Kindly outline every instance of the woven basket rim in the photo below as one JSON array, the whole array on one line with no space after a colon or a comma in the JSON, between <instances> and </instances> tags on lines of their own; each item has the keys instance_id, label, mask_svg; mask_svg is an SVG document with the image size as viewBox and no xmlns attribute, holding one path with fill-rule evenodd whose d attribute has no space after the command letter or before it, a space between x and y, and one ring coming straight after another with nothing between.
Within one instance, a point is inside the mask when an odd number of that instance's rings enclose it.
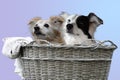
<instances>
[{"instance_id":1,"label":"woven basket rim","mask_svg":"<svg viewBox=\"0 0 120 80\"><path fill-rule=\"evenodd\" d=\"M33 45L26 45L21 47L35 47L44 48L42 47L47 48L77 48L90 49L98 49L96 48L103 49L116 49L117 47L112 45L108 45L100 46L83 46L79 45L81 46L68 45L52 45L42 44L40 45L37 44Z\"/></svg>"},{"instance_id":2,"label":"woven basket rim","mask_svg":"<svg viewBox=\"0 0 120 80\"><path fill-rule=\"evenodd\" d=\"M94 44L88 45L84 45L78 44L72 45L58 44L49 44L51 43L38 44L34 41L26 45L22 46L23 47L35 47L44 48L42 47L47 48L76 48L74 49L78 48L81 49L79 48L84 49L98 49L96 48L101 49L111 49L115 50L117 47L117 45L113 43L113 42L109 40L104 40L106 41L96 43ZM104 43L110 43L110 45L106 44Z\"/></svg>"}]
</instances>

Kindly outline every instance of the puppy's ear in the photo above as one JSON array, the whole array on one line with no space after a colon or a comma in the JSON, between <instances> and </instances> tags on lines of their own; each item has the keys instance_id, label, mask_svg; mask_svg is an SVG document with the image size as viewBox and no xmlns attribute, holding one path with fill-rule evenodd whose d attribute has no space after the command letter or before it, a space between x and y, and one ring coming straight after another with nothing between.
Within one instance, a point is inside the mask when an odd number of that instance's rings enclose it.
<instances>
[{"instance_id":1,"label":"puppy's ear","mask_svg":"<svg viewBox=\"0 0 120 80\"><path fill-rule=\"evenodd\" d=\"M70 14L67 13L63 11L58 15L64 18L65 20Z\"/></svg>"},{"instance_id":2,"label":"puppy's ear","mask_svg":"<svg viewBox=\"0 0 120 80\"><path fill-rule=\"evenodd\" d=\"M94 34L96 30L96 29L99 25L103 24L103 20L97 16L97 15L93 13L89 13L88 17L89 21L89 32L93 39L94 39Z\"/></svg>"},{"instance_id":3,"label":"puppy's ear","mask_svg":"<svg viewBox=\"0 0 120 80\"><path fill-rule=\"evenodd\" d=\"M63 23L65 20L63 17L59 16L58 18L58 22Z\"/></svg>"},{"instance_id":4,"label":"puppy's ear","mask_svg":"<svg viewBox=\"0 0 120 80\"><path fill-rule=\"evenodd\" d=\"M64 21L65 21L63 17L59 16L51 16L50 19L50 21L54 23L58 22L62 24Z\"/></svg>"},{"instance_id":5,"label":"puppy's ear","mask_svg":"<svg viewBox=\"0 0 120 80\"><path fill-rule=\"evenodd\" d=\"M36 23L38 21L42 19L39 17L35 17L31 19L28 23L28 25L32 25Z\"/></svg>"},{"instance_id":6,"label":"puppy's ear","mask_svg":"<svg viewBox=\"0 0 120 80\"><path fill-rule=\"evenodd\" d=\"M103 20L97 16L97 15L93 13L89 13L88 17L89 19L89 20L90 23L94 23L98 26L95 27L97 27L102 24L103 24Z\"/></svg>"}]
</instances>

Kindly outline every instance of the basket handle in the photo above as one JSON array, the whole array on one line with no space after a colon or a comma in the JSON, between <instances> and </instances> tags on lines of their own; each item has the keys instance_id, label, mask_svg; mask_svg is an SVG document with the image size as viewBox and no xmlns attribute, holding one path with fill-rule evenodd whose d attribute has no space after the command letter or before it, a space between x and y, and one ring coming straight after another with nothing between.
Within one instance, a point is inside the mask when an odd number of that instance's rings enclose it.
<instances>
[{"instance_id":1,"label":"basket handle","mask_svg":"<svg viewBox=\"0 0 120 80\"><path fill-rule=\"evenodd\" d=\"M105 41L100 42L96 44L92 50L98 49L97 48L101 45L105 46L104 45L104 44L109 42L110 44L110 46L115 46L113 47L117 48L117 45L113 43L113 42L109 40L105 40Z\"/></svg>"}]
</instances>

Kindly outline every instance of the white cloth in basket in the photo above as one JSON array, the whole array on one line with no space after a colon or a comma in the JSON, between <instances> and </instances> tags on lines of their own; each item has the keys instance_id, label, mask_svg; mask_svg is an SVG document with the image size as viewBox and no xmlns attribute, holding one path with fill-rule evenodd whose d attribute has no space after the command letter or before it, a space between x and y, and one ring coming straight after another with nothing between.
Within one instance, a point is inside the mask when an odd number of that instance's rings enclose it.
<instances>
[{"instance_id":1,"label":"white cloth in basket","mask_svg":"<svg viewBox=\"0 0 120 80\"><path fill-rule=\"evenodd\" d=\"M27 37L8 37L3 39L4 44L2 49L2 53L6 56L13 59L17 58L19 55L19 53L20 47L29 43L34 40L31 39L33 38Z\"/></svg>"},{"instance_id":2,"label":"white cloth in basket","mask_svg":"<svg viewBox=\"0 0 120 80\"><path fill-rule=\"evenodd\" d=\"M14 64L15 68L15 72L23 79L24 78L22 72L23 70L22 65L19 54L20 54L19 51L20 51L20 47L25 45L28 44L33 41L32 38L28 37L8 37L3 39L4 44L2 49L2 53L6 56L12 59L16 59Z\"/></svg>"}]
</instances>

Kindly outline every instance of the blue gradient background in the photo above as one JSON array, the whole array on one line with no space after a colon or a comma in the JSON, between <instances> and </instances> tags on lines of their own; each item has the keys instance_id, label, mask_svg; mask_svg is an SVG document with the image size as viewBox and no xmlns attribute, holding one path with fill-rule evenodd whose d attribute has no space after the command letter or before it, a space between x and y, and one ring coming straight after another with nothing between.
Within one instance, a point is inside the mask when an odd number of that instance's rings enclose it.
<instances>
[{"instance_id":1,"label":"blue gradient background","mask_svg":"<svg viewBox=\"0 0 120 80\"><path fill-rule=\"evenodd\" d=\"M2 38L7 37L11 37L11 36L15 37L22 36L31 36L29 32L27 22L28 24L29 19L33 18L31 17L39 16L43 18L44 19L46 19L53 15L58 15L61 11L65 11L71 14L82 14L86 15L90 12L94 12L95 13L104 20L104 25L101 25L97 30L95 37L98 40L110 40L112 41L119 46L120 46L120 32L119 28L120 22L120 1L118 0L0 0L0 51L1 51L3 45ZM0 80L21 80L21 78L15 73L14 72L14 60L9 59L0 52L0 76ZM119 48L116 50L115 50L113 55L112 62L109 75L109 80L120 80L120 59Z\"/></svg>"}]
</instances>

